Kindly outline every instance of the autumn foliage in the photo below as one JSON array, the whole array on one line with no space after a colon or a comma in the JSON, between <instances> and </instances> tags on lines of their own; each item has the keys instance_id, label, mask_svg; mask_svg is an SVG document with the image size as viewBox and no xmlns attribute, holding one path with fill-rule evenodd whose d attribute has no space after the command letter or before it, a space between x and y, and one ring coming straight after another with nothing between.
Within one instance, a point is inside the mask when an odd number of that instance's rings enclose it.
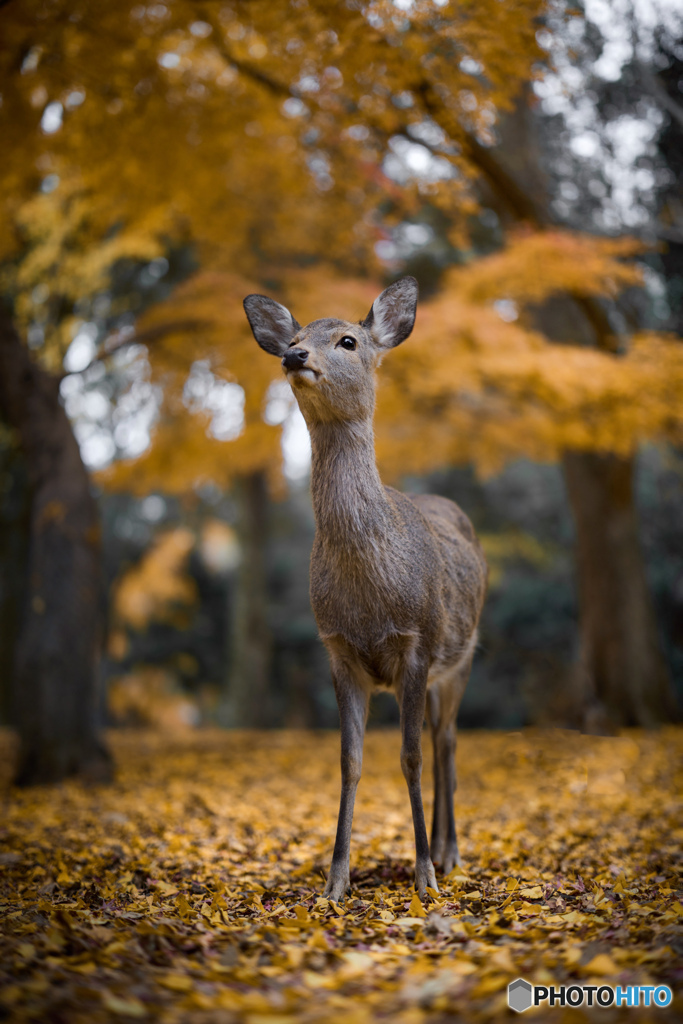
<instances>
[{"instance_id":1,"label":"autumn foliage","mask_svg":"<svg viewBox=\"0 0 683 1024\"><path fill-rule=\"evenodd\" d=\"M96 483L136 494L196 495L207 486L240 495L243 558L230 645L230 687L243 690L233 721L262 723L270 656L264 535L268 496L283 496L282 425L293 405L277 363L254 345L241 303L248 292L266 292L287 303L302 324L320 315L364 316L387 277L405 268L380 256L401 226L436 223L443 257L409 343L387 357L380 370L376 453L386 480L468 462L485 475L522 456L574 466L567 492L578 528L581 653L573 723L606 727L667 722L676 711L649 597L633 499L633 459L643 441L682 441L683 356L680 342L655 331L612 331L609 317L624 294L640 288L641 245L629 239L598 238L557 226L548 196L534 194L520 167L505 168L504 119L527 113L530 85L548 69L545 24L562 34L583 12L535 0L325 2L321 0L139 3L132 0L31 0L0 5L0 131L4 147L0 176L0 290L8 305L0 311L0 411L22 447L31 474L31 541L25 618L17 640L25 781L60 778L100 761L97 778L111 769L96 735L101 568L95 502L70 423L69 388L108 425L111 456ZM197 596L185 572L190 542L180 529L163 536L114 585L108 653L126 648L126 629L139 632L149 623L180 623ZM559 341L541 327L540 311L557 298L573 305L594 330ZM141 381L151 402L150 430L133 452L121 439ZM497 252L473 240L483 204L497 209ZM83 331L93 344L89 366L71 367L68 352ZM153 262L165 264L170 284L140 285ZM118 694L121 715L137 699L130 678Z\"/></svg>"},{"instance_id":2,"label":"autumn foliage","mask_svg":"<svg viewBox=\"0 0 683 1024\"><path fill-rule=\"evenodd\" d=\"M117 784L105 791L85 790L70 782L57 790L14 793L0 831L1 1005L12 1020L242 1022L246 1024L381 1021L428 1024L458 1016L483 1022L507 1016L507 985L519 975L536 984L669 984L676 998L668 1009L654 1011L662 1022L680 1019L680 954L683 920L680 850L681 733L670 729L656 735L633 732L608 740L567 733L466 734L459 742L457 812L464 860L423 905L412 887L412 828L399 761L400 736L393 732L370 732L357 806L352 849L352 894L342 907L320 898L331 848L338 792L337 741L334 735L297 733L202 733L170 740L142 733L112 737L121 771ZM651 1020L653 1010L611 1009L611 1020Z\"/></svg>"},{"instance_id":3,"label":"autumn foliage","mask_svg":"<svg viewBox=\"0 0 683 1024\"><path fill-rule=\"evenodd\" d=\"M617 295L624 289L641 283L639 269L623 259L634 252L632 241L588 238L563 231L518 234L502 251L451 271L437 300L422 307L416 338L382 366L388 381L378 407L381 453L398 468L409 466L418 471L456 461L473 461L485 470L499 469L503 461L524 455L542 461L555 461L566 448L630 456L646 440L667 439L680 444L683 426L677 397L683 386L683 349L677 338L651 333L635 334L624 347L610 352L579 344L555 344L535 328L525 310L561 293L583 298L593 295ZM512 302L514 319L506 321L495 305Z\"/></svg>"},{"instance_id":4,"label":"autumn foliage","mask_svg":"<svg viewBox=\"0 0 683 1024\"><path fill-rule=\"evenodd\" d=\"M278 431L262 419L265 396L277 370L250 343L238 301L249 290L274 290L295 304L300 320L332 306L364 315L374 290L353 281L382 269L374 247L396 225L428 208L442 212L450 240L465 250L480 183L493 180L495 124L518 100L521 87L541 71L536 27L545 10L542 2L437 4L422 0L403 12L387 0L367 4L269 3L135 5L90 4L60 16L60 4L47 15L37 0L5 17L1 74L6 85L0 114L8 155L3 164L3 288L13 296L16 323L37 338L35 356L56 372L72 338L122 262L152 260L174 248L191 247L201 266L200 274L136 324L136 334L147 346L164 402L151 450L132 472L114 469L110 483L175 491L210 480L223 486L244 472L264 471L276 488L279 469ZM549 460L568 448L627 455L643 440L680 437L680 352L666 337L645 334L611 352L553 345L535 329L524 308L558 294L601 302L640 282L627 258L638 252L635 243L544 229L528 205L525 233L510 237L504 250L448 272L437 299L421 311L415 339L386 366L389 379L379 406L381 462L389 473L471 459L487 471L520 454ZM233 438L217 438L205 402L188 400L188 383L195 362L204 361L218 380L236 383L244 390L244 421ZM387 160L416 143L436 161L431 177L407 169L390 177ZM125 338L114 334L98 353L105 362ZM118 296L116 311L135 310L140 296ZM518 320L500 319L500 302L519 306Z\"/></svg>"},{"instance_id":5,"label":"autumn foliage","mask_svg":"<svg viewBox=\"0 0 683 1024\"><path fill-rule=\"evenodd\" d=\"M521 232L500 252L449 271L436 298L420 304L414 336L382 362L377 415L378 458L384 473L395 479L408 472L422 473L456 462L474 462L484 473L499 469L506 460L521 456L553 462L568 448L630 456L643 441L666 439L677 444L683 436L683 414L678 397L683 391L683 349L677 339L652 332L635 334L623 349L605 351L579 344L555 344L533 326L525 310L556 295L613 296L642 282L632 258L639 248L629 239L597 239L566 232ZM224 486L241 473L263 468L277 487L281 461L279 430L263 420L268 388L283 378L279 365L256 347L241 309L241 298L259 288L258 282L230 274L199 273L139 320L140 340L149 336L153 378L163 388L164 404L153 447L135 464L120 463L102 476L109 485L179 491L211 480ZM302 323L332 313L350 319L364 317L381 285L346 277L319 268L280 274L278 293ZM198 351L215 378L238 385L244 392L244 423L237 437L226 442L211 436L211 409L187 401L186 385ZM500 303L512 303L513 319L501 316Z\"/></svg>"},{"instance_id":6,"label":"autumn foliage","mask_svg":"<svg viewBox=\"0 0 683 1024\"><path fill-rule=\"evenodd\" d=\"M41 356L56 369L75 325L63 308L104 287L110 269L121 259L152 259L169 244L195 243L206 268L255 270L325 253L348 268L365 268L383 228L375 213L388 194L401 209L412 209L427 195L460 218L472 201L466 182L473 170L464 147L448 153L459 174L426 186L414 177L400 189L382 171L381 162L390 138L422 122L426 107L452 96L451 130L461 139L470 131L489 137L497 108L508 108L538 51L533 20L543 9L539 0L440 7L426 1L414 6L409 19L386 0L364 4L242 2L218 9L211 4L115 5L103 0L74 10L62 3L45 15L38 0L4 17L0 75L8 87L0 113L7 154L2 170L4 214L0 245L0 258L24 255L6 274L21 323L44 322L49 343ZM59 131L39 131L48 103L63 123ZM36 195L37 185L51 174L55 189ZM467 67L486 68L486 79L467 71ZM19 54L24 73L15 72Z\"/></svg>"}]
</instances>

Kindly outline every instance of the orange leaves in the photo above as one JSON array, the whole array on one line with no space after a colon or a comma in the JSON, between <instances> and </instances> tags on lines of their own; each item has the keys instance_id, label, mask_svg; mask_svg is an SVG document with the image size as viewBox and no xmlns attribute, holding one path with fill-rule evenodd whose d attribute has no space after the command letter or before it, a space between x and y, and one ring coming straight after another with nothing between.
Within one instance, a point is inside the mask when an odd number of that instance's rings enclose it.
<instances>
[{"instance_id":1,"label":"orange leaves","mask_svg":"<svg viewBox=\"0 0 683 1024\"><path fill-rule=\"evenodd\" d=\"M255 342L242 308L243 297L259 288L252 281L231 273L207 272L197 274L175 290L169 300L152 308L140 319L138 334L141 341L147 339L153 379L163 390L163 407L154 431L152 447L141 458L131 462L120 462L101 475L109 487L143 492L156 488L178 494L211 481L225 488L238 476L261 468L267 472L274 490L279 485L281 468L280 429L264 421L267 391L273 381L283 379L279 360L263 352Z\"/></svg>"},{"instance_id":2,"label":"orange leaves","mask_svg":"<svg viewBox=\"0 0 683 1024\"><path fill-rule=\"evenodd\" d=\"M630 251L631 244L556 233L521 237L502 253L450 273L445 289L435 298L419 306L415 331L407 343L387 356L378 372L377 449L382 471L394 477L407 471L421 472L456 461L474 460L483 471L495 470L507 459L522 455L552 461L567 447L630 454L642 440L680 439L682 431L683 348L677 341L652 333L635 335L624 355L615 355L589 347L555 344L528 326L521 308L514 320L504 319L491 303L495 296L520 303L538 301L561 289L596 295L637 282L638 270L616 258ZM279 431L263 421L265 396L273 381L282 379L279 362L255 346L241 309L241 298L258 287L234 274L199 274L143 319L139 331L161 333L149 346L154 376L165 388L166 408L157 429L152 450L131 466L120 465L106 475L112 485L159 487L171 491L209 480L225 485L238 474L263 467L276 482L281 461ZM302 324L323 314L363 318L381 286L336 276L318 269L282 275L279 293ZM244 427L236 438L223 443L209 436L211 417L200 409L190 410L183 395L196 356L206 359L217 379L236 382L244 391Z\"/></svg>"},{"instance_id":3,"label":"orange leaves","mask_svg":"<svg viewBox=\"0 0 683 1024\"><path fill-rule=\"evenodd\" d=\"M643 250L643 244L629 238L611 239L557 230L541 232L521 232L515 235L501 252L476 260L464 268L451 271L445 289L453 288L467 303L483 304L498 299L507 299L522 303L539 302L554 294L568 292L574 295L616 296L624 288L642 283L641 271L631 263L622 262Z\"/></svg>"},{"instance_id":4,"label":"orange leaves","mask_svg":"<svg viewBox=\"0 0 683 1024\"><path fill-rule=\"evenodd\" d=\"M534 34L545 7L541 0L413 5L400 10L385 0L355 8L342 4L239 3L216 10L180 0L172 4L106 3L74 20L68 2L56 0L47 13L37 0L29 0L4 20L0 73L2 131L6 153L0 172L4 216L0 218L0 253L20 257L5 283L16 297L20 323L44 322L47 341L40 357L57 369L70 338L53 309L92 298L120 260L151 260L164 247L193 246L205 269L250 271L325 258L356 272L378 265L373 249L383 204L391 194L394 218L414 206L420 191L413 180L402 187L382 171L390 136L434 116L422 96L432 90L456 142L465 128L489 139L497 107L508 107L540 53ZM437 201L464 215L472 200L466 188L453 184L432 187ZM446 143L444 150L468 180L476 173L466 155ZM41 115L48 103L60 105L61 119L53 132L40 129ZM49 290L50 316L32 293L40 283Z\"/></svg>"},{"instance_id":5,"label":"orange leaves","mask_svg":"<svg viewBox=\"0 0 683 1024\"><path fill-rule=\"evenodd\" d=\"M188 556L195 542L192 532L186 529L178 528L161 533L136 567L127 571L115 585L113 595L114 614L119 622L138 630L144 629L153 621L160 622L177 620L179 612L194 605L197 597L195 583L185 572Z\"/></svg>"},{"instance_id":6,"label":"orange leaves","mask_svg":"<svg viewBox=\"0 0 683 1024\"><path fill-rule=\"evenodd\" d=\"M642 441L683 437L683 414L679 397L683 386L683 348L677 340L652 333L634 336L624 354L615 355L577 344L554 344L528 325L522 306L565 291L578 295L609 295L640 280L638 268L620 261L635 250L630 240L607 240L556 232L520 235L502 252L449 272L444 290L420 311L414 337L382 364L378 409L378 452L387 472L423 471L454 461L474 460L483 471L496 470L506 459L524 455L541 460L554 460L566 447L630 454ZM513 305L495 308L500 300Z\"/></svg>"},{"instance_id":7,"label":"orange leaves","mask_svg":"<svg viewBox=\"0 0 683 1024\"><path fill-rule=\"evenodd\" d=\"M153 666L144 666L111 681L108 692L108 706L113 722L118 725L141 726L161 730L167 733L181 733L195 726L201 714L195 701L184 694L178 684L177 677L170 671Z\"/></svg>"},{"instance_id":8,"label":"orange leaves","mask_svg":"<svg viewBox=\"0 0 683 1024\"><path fill-rule=\"evenodd\" d=\"M80 1019L89 1021L223 1019L227 1010L239 1020L323 1024L331 1020L430 1024L449 1016L488 1022L506 1010L505 989L518 975L541 984L676 984L677 955L683 931L677 798L681 788L681 730L606 739L559 731L463 735L459 738L457 811L465 868L456 868L423 905L412 886L413 847L408 803L399 761L400 737L395 731L368 733L352 848L352 893L341 906L320 897L332 849L338 797L338 736L307 733L206 732L162 738L146 732L113 734L120 774L114 786L94 792L69 781L57 789L13 792L5 808L0 840L0 1006L18 1020ZM2 737L3 774L10 769L6 737ZM572 787L578 776L589 781L579 791ZM609 790L601 783L620 778Z\"/></svg>"},{"instance_id":9,"label":"orange leaves","mask_svg":"<svg viewBox=\"0 0 683 1024\"><path fill-rule=\"evenodd\" d=\"M539 0L396 4L238 3L215 10L180 0L171 5L105 4L75 20L65 0L56 0L48 12L34 0L7 16L0 77L6 158L1 169L4 203L2 252L23 253L5 275L3 287L14 295L18 322L45 339L39 357L57 371L83 310L97 320L95 297L108 288L111 269L152 259L171 249L192 250L203 269L165 304L141 317L137 326L165 399L150 452L134 463L116 466L104 476L108 485L179 492L212 481L225 488L238 475L259 469L277 486L280 469L280 430L263 420L265 397L280 368L252 342L240 301L248 291L267 289L244 278L269 278L291 296L299 320L332 313L365 316L376 289L316 272L292 273L290 268L327 260L348 275L379 267L373 245L388 223L398 223L425 198L447 211L459 238L474 203L469 185L478 173L462 143L464 132L489 144L498 109L509 108L541 55L535 35L546 6ZM416 336L387 362L377 424L383 464L393 473L470 457L487 469L520 452L551 459L564 444L629 449L642 437L672 430L667 388L653 367L648 411L633 399L633 374L626 380L609 363L567 350L557 354L536 334L498 317L490 302L533 302L558 291L607 296L637 281L637 272L620 261L631 244L550 232L515 239L506 251L449 275L444 295L419 313ZM389 180L384 161L392 138L428 121L439 138L440 159L454 164L456 175L440 183ZM60 129L48 134L39 128L40 112L48 102L62 104ZM111 313L138 312L140 296L132 284L126 296L117 295ZM203 362L204 398L188 398L188 382L197 363ZM221 419L215 403L233 385L231 415Z\"/></svg>"}]
</instances>

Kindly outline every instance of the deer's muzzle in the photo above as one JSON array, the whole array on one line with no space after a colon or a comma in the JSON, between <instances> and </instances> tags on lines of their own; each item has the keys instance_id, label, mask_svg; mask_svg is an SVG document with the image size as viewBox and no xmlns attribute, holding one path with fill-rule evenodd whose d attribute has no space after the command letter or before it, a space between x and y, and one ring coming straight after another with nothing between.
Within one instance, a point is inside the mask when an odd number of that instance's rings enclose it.
<instances>
[{"instance_id":1,"label":"deer's muzzle","mask_svg":"<svg viewBox=\"0 0 683 1024\"><path fill-rule=\"evenodd\" d=\"M302 369L306 364L308 357L308 351L295 347L287 350L282 360L282 364L285 370L293 370Z\"/></svg>"}]
</instances>

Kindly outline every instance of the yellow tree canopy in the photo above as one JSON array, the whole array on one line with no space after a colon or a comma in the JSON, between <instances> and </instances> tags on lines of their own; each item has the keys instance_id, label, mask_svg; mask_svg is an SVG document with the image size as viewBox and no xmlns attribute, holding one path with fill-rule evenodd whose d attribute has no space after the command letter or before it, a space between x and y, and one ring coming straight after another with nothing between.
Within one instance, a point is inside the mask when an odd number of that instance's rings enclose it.
<instances>
[{"instance_id":1,"label":"yellow tree canopy","mask_svg":"<svg viewBox=\"0 0 683 1024\"><path fill-rule=\"evenodd\" d=\"M465 300L477 304L503 299L524 303L538 303L555 294L615 298L624 288L643 283L638 266L623 260L642 251L642 244L628 238L597 238L588 235L557 230L540 232L520 231L514 235L504 250L471 263L466 267L451 272L451 287Z\"/></svg>"},{"instance_id":2,"label":"yellow tree canopy","mask_svg":"<svg viewBox=\"0 0 683 1024\"><path fill-rule=\"evenodd\" d=\"M639 268L620 259L636 249L630 240L595 239L557 231L518 236L502 251L450 272L439 298L421 307L414 337L383 363L378 416L378 452L388 472L425 471L436 466L472 458L483 471L497 470L504 460L524 455L541 460L555 460L564 448L631 454L642 440L669 439L680 443L683 434L683 346L676 338L652 332L634 335L625 353L617 354L577 345L555 344L529 326L524 317L524 303L538 303L556 294L611 296L640 281ZM502 301L519 302L519 320L506 321L495 307Z\"/></svg>"},{"instance_id":3,"label":"yellow tree canopy","mask_svg":"<svg viewBox=\"0 0 683 1024\"><path fill-rule=\"evenodd\" d=\"M153 381L159 385L164 398L150 449L138 460L118 462L99 476L108 487L145 491L153 488L178 493L209 482L227 487L234 478L251 471L265 471L275 492L282 483L281 414L274 418L269 415L269 395L293 408L295 400L283 376L280 361L262 350L254 340L241 303L250 292L263 291L263 285L233 273L208 271L199 273L179 287L167 301L154 307L139 319L137 337L141 342L148 338ZM361 318L366 315L382 286L375 281L363 282L319 270L293 270L282 277L278 289L302 323L327 315ZM223 404L231 421L222 427L219 410Z\"/></svg>"},{"instance_id":4,"label":"yellow tree canopy","mask_svg":"<svg viewBox=\"0 0 683 1024\"><path fill-rule=\"evenodd\" d=\"M210 483L227 486L235 476L263 469L277 488L281 468L280 429L265 420L267 389L282 376L280 362L257 347L242 308L242 299L258 287L251 281L233 273L209 271L195 275L176 290L169 300L152 308L138 323L138 338L155 338L149 343L153 380L161 386L163 402L152 446L139 460L118 462L100 477L109 486L144 491L160 488L168 492L182 492L189 487ZM221 409L231 419L226 423L217 422L216 412Z\"/></svg>"},{"instance_id":5,"label":"yellow tree canopy","mask_svg":"<svg viewBox=\"0 0 683 1024\"><path fill-rule=\"evenodd\" d=\"M275 483L280 465L279 430L264 417L266 398L280 367L254 345L241 310L242 295L255 290L279 294L302 320L332 313L363 316L379 287L339 277L378 269L373 247L388 224L410 215L426 200L448 211L454 231L461 233L498 111L509 107L540 56L534 36L545 6L539 0L459 2L416 0L407 11L388 1L330 4L317 0L244 0L222 5L175 0L148 6L99 0L27 0L0 10L3 46L0 56L0 127L5 146L0 175L2 284L13 296L20 325L38 324L46 340L37 351L47 367L57 371L77 324L77 306L106 287L118 260L151 260L175 245L193 246L203 269L164 305L142 317L137 334L148 337L153 377L165 394L153 447L132 470L121 465L110 473L110 483L178 489L210 479L222 483L252 468L264 469ZM421 308L414 338L384 362L378 412L378 446L386 470L423 469L467 456L487 468L516 453L552 458L566 445L630 452L640 437L678 436L679 347L653 334L635 339L624 357L552 344L525 324L523 307L561 290L579 296L612 296L638 279L632 266L623 262L632 245L555 231L516 237L505 251L451 272L438 299ZM431 177L418 173L409 159L389 178L387 160L401 161L407 145L432 155ZM233 421L218 424L214 400L224 387L233 387ZM492 303L516 302L520 319L506 323ZM330 270L304 271L301 266L321 259Z\"/></svg>"},{"instance_id":6,"label":"yellow tree canopy","mask_svg":"<svg viewBox=\"0 0 683 1024\"><path fill-rule=\"evenodd\" d=\"M423 472L458 461L473 460L483 472L495 470L507 459L522 456L554 461L565 447L630 454L641 440L663 438L679 441L683 435L683 347L676 339L652 333L636 334L625 353L614 354L576 345L556 345L524 323L524 302L540 302L555 293L612 295L641 281L638 267L622 259L635 251L631 240L595 239L557 231L517 236L503 251L450 272L438 297L420 305L412 338L385 358L380 369L376 428L379 461L384 472L394 479L406 472ZM160 332L150 344L153 373L163 388L164 404L152 447L138 462L120 462L104 476L111 486L152 486L180 491L209 480L225 485L249 469L264 469L276 486L281 463L279 430L266 422L266 398L275 381L286 389L279 361L263 352L254 341L241 307L242 298L256 287L245 278L216 272L199 274L140 320L140 338ZM382 286L376 282L353 280L319 269L291 272L281 280L277 295L302 323L327 315L361 319ZM194 405L187 387L195 351L201 351L205 374L243 391L244 410L236 438L225 443L213 438L210 403ZM505 321L495 304L513 299L520 304L519 320Z\"/></svg>"},{"instance_id":7,"label":"yellow tree canopy","mask_svg":"<svg viewBox=\"0 0 683 1024\"><path fill-rule=\"evenodd\" d=\"M406 11L387 1L330 4L321 0L238 0L224 4L175 0L147 5L107 0L27 0L0 10L3 45L0 55L0 129L4 143L0 180L0 258L13 259L3 284L16 295L19 322L44 324L47 340L41 354L50 368L57 369L73 328L63 309L104 287L110 267L120 258L150 259L170 244L193 243L205 269L247 272L322 255L356 272L374 261L373 247L382 230L381 203L390 219L410 210L425 192L457 216L468 210L468 182L476 173L464 140L491 141L496 111L509 105L540 54L535 38L543 0L438 2L418 0ZM408 170L400 186L384 174L383 162L398 135L407 144L438 149L441 172L429 183ZM436 126L431 116L436 100L452 121L448 133Z\"/></svg>"}]
</instances>

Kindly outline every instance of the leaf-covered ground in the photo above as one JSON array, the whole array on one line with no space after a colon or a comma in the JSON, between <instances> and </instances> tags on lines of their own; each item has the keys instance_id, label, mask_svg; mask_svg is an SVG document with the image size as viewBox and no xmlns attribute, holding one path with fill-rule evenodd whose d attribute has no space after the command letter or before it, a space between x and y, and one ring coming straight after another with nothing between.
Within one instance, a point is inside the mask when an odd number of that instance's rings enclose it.
<instances>
[{"instance_id":1,"label":"leaf-covered ground","mask_svg":"<svg viewBox=\"0 0 683 1024\"><path fill-rule=\"evenodd\" d=\"M465 868L442 882L440 896L422 906L412 887L412 830L396 732L369 733L354 825L352 857L354 892L341 907L319 898L331 852L339 789L338 735L303 733L200 733L173 740L138 733L111 737L120 768L112 788L88 791L75 784L23 792L7 790L10 744L3 740L3 818L0 828L0 1014L17 1021L84 1022L143 1020L197 1024L397 1021L403 1023L487 1020L507 1015L506 984L519 975L539 984L572 982L671 985L676 999L668 1009L597 1009L600 1020L680 1020L683 985L683 881L681 877L683 731L670 729L658 734L631 733L611 740L561 732L469 733L459 738L457 811ZM555 1009L532 1011L532 1020L587 1020L587 1011ZM424 787L429 808L429 768Z\"/></svg>"}]
</instances>

